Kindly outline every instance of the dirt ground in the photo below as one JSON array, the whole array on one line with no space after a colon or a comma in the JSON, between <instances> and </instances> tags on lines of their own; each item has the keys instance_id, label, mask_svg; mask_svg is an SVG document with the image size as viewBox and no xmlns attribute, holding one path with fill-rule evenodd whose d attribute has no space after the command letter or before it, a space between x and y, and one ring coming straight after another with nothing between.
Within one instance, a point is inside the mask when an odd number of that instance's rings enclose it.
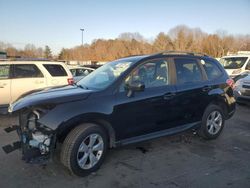
<instances>
[{"instance_id":1,"label":"dirt ground","mask_svg":"<svg viewBox=\"0 0 250 188\"><path fill-rule=\"evenodd\" d=\"M220 187L250 187L250 106L237 106L237 111L233 117L227 121L222 135L216 140L206 141L191 132L170 137L165 137L146 142L110 150L102 167L95 173L85 178L81 178L73 176L65 169L61 166L57 157L46 166L32 165L24 163L21 159L21 155L18 150L6 155L1 148L0 153L0 188L16 187L20 188L39 187L53 188L62 187L88 187L127 188L137 187L141 188L152 187L213 187L211 188ZM8 134L2 130L9 125L16 123L16 117L10 117L0 116L0 140L1 146L11 143L18 139L15 132Z\"/></svg>"}]
</instances>

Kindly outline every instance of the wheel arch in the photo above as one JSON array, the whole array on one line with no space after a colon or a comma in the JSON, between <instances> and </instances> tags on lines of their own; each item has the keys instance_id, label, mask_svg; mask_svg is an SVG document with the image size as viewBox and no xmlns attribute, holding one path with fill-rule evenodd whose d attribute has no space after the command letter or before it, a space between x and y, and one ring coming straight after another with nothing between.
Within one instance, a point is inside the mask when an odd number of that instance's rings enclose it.
<instances>
[{"instance_id":1,"label":"wheel arch","mask_svg":"<svg viewBox=\"0 0 250 188\"><path fill-rule=\"evenodd\" d=\"M214 99L210 102L208 106L211 105L215 105L219 106L222 110L223 114L226 119L228 118L228 109L226 99L220 95L218 95L214 96Z\"/></svg>"},{"instance_id":2,"label":"wheel arch","mask_svg":"<svg viewBox=\"0 0 250 188\"><path fill-rule=\"evenodd\" d=\"M57 141L59 142L63 142L64 140L71 130L72 130L76 127L83 124L84 123L92 123L102 127L104 129L108 136L109 146L111 148L115 147L116 136L115 131L109 120L109 118L104 114L94 113L92 113L88 114L80 115L69 120L65 122L58 126L56 133L57 132L56 137L57 135Z\"/></svg>"}]
</instances>

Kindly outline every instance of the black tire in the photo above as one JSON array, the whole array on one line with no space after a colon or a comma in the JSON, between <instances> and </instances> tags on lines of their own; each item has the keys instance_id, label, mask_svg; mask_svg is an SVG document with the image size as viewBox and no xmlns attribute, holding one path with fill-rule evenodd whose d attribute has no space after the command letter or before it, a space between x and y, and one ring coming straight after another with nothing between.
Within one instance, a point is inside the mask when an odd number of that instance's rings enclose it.
<instances>
[{"instance_id":1,"label":"black tire","mask_svg":"<svg viewBox=\"0 0 250 188\"><path fill-rule=\"evenodd\" d=\"M205 139L209 140L214 139L216 139L221 133L224 127L225 120L225 116L221 107L217 105L212 104L207 107L203 115L202 120L201 126L198 132L199 135ZM208 129L207 122L208 119L211 113L216 111L220 113L222 119L222 123L218 132L214 134L211 134Z\"/></svg>"},{"instance_id":2,"label":"black tire","mask_svg":"<svg viewBox=\"0 0 250 188\"><path fill-rule=\"evenodd\" d=\"M103 128L97 125L89 123L87 123L78 126L71 131L67 136L63 143L60 156L62 164L68 168L72 173L78 176L86 176L93 172L94 172L99 169L105 157L107 150L108 143L107 135L105 131ZM83 141L91 135L92 134L96 134L100 135L103 141L103 151L100 158L96 164L92 167L88 169L82 169L78 163L78 150Z\"/></svg>"}]
</instances>

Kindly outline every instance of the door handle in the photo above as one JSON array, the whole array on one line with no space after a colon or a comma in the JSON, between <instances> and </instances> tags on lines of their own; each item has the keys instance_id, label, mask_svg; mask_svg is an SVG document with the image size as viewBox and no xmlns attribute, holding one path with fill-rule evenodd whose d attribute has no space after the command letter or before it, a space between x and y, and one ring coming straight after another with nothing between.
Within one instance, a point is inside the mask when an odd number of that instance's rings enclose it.
<instances>
[{"instance_id":1,"label":"door handle","mask_svg":"<svg viewBox=\"0 0 250 188\"><path fill-rule=\"evenodd\" d=\"M172 98L177 94L174 93L166 93L163 97L164 100L168 100Z\"/></svg>"},{"instance_id":2,"label":"door handle","mask_svg":"<svg viewBox=\"0 0 250 188\"><path fill-rule=\"evenodd\" d=\"M202 89L203 92L209 91L211 88L211 86L204 86Z\"/></svg>"},{"instance_id":3,"label":"door handle","mask_svg":"<svg viewBox=\"0 0 250 188\"><path fill-rule=\"evenodd\" d=\"M35 84L40 84L44 83L44 81L35 81Z\"/></svg>"}]
</instances>

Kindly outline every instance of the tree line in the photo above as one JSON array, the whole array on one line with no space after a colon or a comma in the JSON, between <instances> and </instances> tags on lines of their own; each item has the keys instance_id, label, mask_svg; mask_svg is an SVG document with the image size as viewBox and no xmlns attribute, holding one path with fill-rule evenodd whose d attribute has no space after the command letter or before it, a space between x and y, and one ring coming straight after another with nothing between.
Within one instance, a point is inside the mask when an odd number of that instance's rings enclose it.
<instances>
[{"instance_id":1,"label":"tree line","mask_svg":"<svg viewBox=\"0 0 250 188\"><path fill-rule=\"evenodd\" d=\"M180 25L170 29L167 33L161 32L152 40L145 39L140 33L122 33L115 39L95 39L92 43L73 47L74 48L63 48L58 55L52 57L51 49L47 46L44 48L38 48L31 44L26 45L23 49L19 50L10 45L6 45L5 43L0 43L0 50L4 50L11 56L33 57L46 58L50 58L62 60L78 60L109 61L123 57L134 55L155 53L161 51L167 50L186 51L190 51L202 53L215 57L220 57L225 55L229 52L234 52L247 50L250 51L250 35L230 35L223 31L219 31L213 34L206 33L199 28L191 28L184 25Z\"/></svg>"}]
</instances>

